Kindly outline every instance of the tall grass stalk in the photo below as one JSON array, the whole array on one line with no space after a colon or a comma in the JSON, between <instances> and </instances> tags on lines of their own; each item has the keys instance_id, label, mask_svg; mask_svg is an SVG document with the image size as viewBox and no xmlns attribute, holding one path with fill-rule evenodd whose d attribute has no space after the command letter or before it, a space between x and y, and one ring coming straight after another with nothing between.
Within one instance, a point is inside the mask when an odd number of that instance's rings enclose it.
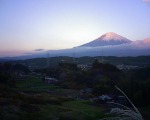
<instances>
[{"instance_id":1,"label":"tall grass stalk","mask_svg":"<svg viewBox=\"0 0 150 120\"><path fill-rule=\"evenodd\" d=\"M121 89L116 86L114 87L121 92L126 98L132 106L134 108L132 109L126 106L119 103L111 102L110 103L117 105L125 109L117 108L112 108L110 112L110 114L114 114L117 116L113 117L105 118L99 120L143 120L143 118L141 114L137 108L136 106L135 108L135 106L127 96Z\"/></svg>"}]
</instances>

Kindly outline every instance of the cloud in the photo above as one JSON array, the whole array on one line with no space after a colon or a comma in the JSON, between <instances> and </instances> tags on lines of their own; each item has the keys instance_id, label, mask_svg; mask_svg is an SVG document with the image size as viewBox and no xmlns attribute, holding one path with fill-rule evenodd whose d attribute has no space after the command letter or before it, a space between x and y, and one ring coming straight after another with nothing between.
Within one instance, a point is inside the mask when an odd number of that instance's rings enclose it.
<instances>
[{"instance_id":1,"label":"cloud","mask_svg":"<svg viewBox=\"0 0 150 120\"><path fill-rule=\"evenodd\" d=\"M33 51L44 51L46 49L36 49Z\"/></svg>"},{"instance_id":2,"label":"cloud","mask_svg":"<svg viewBox=\"0 0 150 120\"><path fill-rule=\"evenodd\" d=\"M143 2L150 3L150 0L143 0Z\"/></svg>"},{"instance_id":3,"label":"cloud","mask_svg":"<svg viewBox=\"0 0 150 120\"><path fill-rule=\"evenodd\" d=\"M22 54L26 55L32 55L34 53L32 52L26 52Z\"/></svg>"}]
</instances>

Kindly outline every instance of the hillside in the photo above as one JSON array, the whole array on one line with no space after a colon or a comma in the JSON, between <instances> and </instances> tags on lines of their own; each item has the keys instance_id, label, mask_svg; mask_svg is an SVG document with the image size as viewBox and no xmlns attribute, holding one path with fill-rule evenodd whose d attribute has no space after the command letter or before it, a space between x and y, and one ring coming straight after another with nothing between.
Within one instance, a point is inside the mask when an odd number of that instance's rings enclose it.
<instances>
[{"instance_id":1,"label":"hillside","mask_svg":"<svg viewBox=\"0 0 150 120\"><path fill-rule=\"evenodd\" d=\"M61 62L73 62L77 64L92 64L95 59L97 59L102 62L109 63L116 65L124 64L127 65L131 65L146 66L150 66L150 56L146 56L130 57L120 57L106 56L88 57L88 56L75 58L71 57L67 57L63 56L61 57L50 57L49 59L45 58L38 58L23 60L12 61L12 63L17 63L22 64L27 66L31 69L44 68L48 66L48 65L51 66L56 66Z\"/></svg>"}]
</instances>

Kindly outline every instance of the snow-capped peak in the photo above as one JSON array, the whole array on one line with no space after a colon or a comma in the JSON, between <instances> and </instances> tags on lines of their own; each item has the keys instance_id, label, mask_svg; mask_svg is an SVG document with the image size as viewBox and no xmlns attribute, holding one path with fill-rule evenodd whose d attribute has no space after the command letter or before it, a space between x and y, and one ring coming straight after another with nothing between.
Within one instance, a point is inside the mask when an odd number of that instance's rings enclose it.
<instances>
[{"instance_id":1,"label":"snow-capped peak","mask_svg":"<svg viewBox=\"0 0 150 120\"><path fill-rule=\"evenodd\" d=\"M117 34L112 32L109 32L103 35L99 38L98 37L99 40L110 41L110 40L117 41L126 41L130 42L130 40L128 40L128 39Z\"/></svg>"},{"instance_id":2,"label":"snow-capped peak","mask_svg":"<svg viewBox=\"0 0 150 120\"><path fill-rule=\"evenodd\" d=\"M109 32L96 39L88 43L81 45L83 47L94 47L101 46L116 45L128 43L131 43L131 41L126 38L121 36L117 34L112 32Z\"/></svg>"}]
</instances>

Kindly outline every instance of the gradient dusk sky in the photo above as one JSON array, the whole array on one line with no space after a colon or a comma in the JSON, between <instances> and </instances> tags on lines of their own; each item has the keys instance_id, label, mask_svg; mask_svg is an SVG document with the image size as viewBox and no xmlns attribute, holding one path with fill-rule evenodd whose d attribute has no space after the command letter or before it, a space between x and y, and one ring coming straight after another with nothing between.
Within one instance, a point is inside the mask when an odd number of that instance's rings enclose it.
<instances>
[{"instance_id":1,"label":"gradient dusk sky","mask_svg":"<svg viewBox=\"0 0 150 120\"><path fill-rule=\"evenodd\" d=\"M20 55L24 53L46 49L44 50L71 48L86 43L95 39L99 37L103 34L107 32L114 32L123 36L131 40L141 40L150 37L150 0L0 0L0 57L5 56L11 56Z\"/></svg>"}]
</instances>

